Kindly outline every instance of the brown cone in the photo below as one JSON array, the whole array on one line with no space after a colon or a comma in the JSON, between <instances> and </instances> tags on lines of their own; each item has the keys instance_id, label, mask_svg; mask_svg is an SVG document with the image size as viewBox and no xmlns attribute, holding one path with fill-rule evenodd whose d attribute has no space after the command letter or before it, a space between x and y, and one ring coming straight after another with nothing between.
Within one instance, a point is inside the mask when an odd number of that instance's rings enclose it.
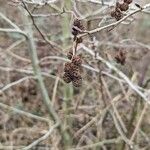
<instances>
[{"instance_id":1,"label":"brown cone","mask_svg":"<svg viewBox=\"0 0 150 150\"><path fill-rule=\"evenodd\" d=\"M84 30L84 27L82 23L81 24L81 20L77 19L75 19L73 23L72 32L72 33L75 37L80 33L82 33L80 31L75 28L77 28L81 30Z\"/></svg>"},{"instance_id":2,"label":"brown cone","mask_svg":"<svg viewBox=\"0 0 150 150\"><path fill-rule=\"evenodd\" d=\"M129 4L124 2L124 3L119 6L121 7L119 7L121 11L127 11L129 8Z\"/></svg>"},{"instance_id":3,"label":"brown cone","mask_svg":"<svg viewBox=\"0 0 150 150\"><path fill-rule=\"evenodd\" d=\"M82 84L82 77L80 75L79 77L75 79L72 81L73 85L73 86L78 87L80 87Z\"/></svg>"},{"instance_id":4,"label":"brown cone","mask_svg":"<svg viewBox=\"0 0 150 150\"><path fill-rule=\"evenodd\" d=\"M126 53L120 50L116 55L115 58L117 63L121 63L119 64L124 65L126 61Z\"/></svg>"},{"instance_id":5,"label":"brown cone","mask_svg":"<svg viewBox=\"0 0 150 150\"><path fill-rule=\"evenodd\" d=\"M66 83L70 83L71 82L71 78L70 78L69 74L65 73L64 72L63 79Z\"/></svg>"},{"instance_id":6,"label":"brown cone","mask_svg":"<svg viewBox=\"0 0 150 150\"><path fill-rule=\"evenodd\" d=\"M72 61L73 64L77 66L81 66L82 62L82 60L80 56L73 56Z\"/></svg>"},{"instance_id":7,"label":"brown cone","mask_svg":"<svg viewBox=\"0 0 150 150\"><path fill-rule=\"evenodd\" d=\"M131 4L133 0L124 0L125 3L130 4Z\"/></svg>"}]
</instances>

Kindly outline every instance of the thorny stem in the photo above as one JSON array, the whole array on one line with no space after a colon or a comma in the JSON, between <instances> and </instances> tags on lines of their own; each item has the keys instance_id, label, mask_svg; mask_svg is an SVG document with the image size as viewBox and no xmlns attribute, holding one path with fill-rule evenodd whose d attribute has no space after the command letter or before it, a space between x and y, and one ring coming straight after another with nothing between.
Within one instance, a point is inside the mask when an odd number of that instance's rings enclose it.
<instances>
[{"instance_id":1,"label":"thorny stem","mask_svg":"<svg viewBox=\"0 0 150 150\"><path fill-rule=\"evenodd\" d=\"M77 51L77 47L78 45L77 38L73 43L73 55L76 55Z\"/></svg>"}]
</instances>

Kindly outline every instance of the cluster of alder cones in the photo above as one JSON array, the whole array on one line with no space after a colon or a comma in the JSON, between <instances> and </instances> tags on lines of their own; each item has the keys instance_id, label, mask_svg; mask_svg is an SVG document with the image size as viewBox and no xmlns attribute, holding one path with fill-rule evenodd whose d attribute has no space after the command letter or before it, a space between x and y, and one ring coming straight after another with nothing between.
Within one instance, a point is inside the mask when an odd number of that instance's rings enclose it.
<instances>
[{"instance_id":1,"label":"cluster of alder cones","mask_svg":"<svg viewBox=\"0 0 150 150\"><path fill-rule=\"evenodd\" d=\"M72 61L70 62L65 63L64 71L63 80L67 83L68 83L72 82L75 87L80 87L82 84L82 79L80 71L81 69L82 60L80 56L79 55L75 55L73 56L72 52L69 52L67 55L68 59L69 59Z\"/></svg>"},{"instance_id":2,"label":"cluster of alder cones","mask_svg":"<svg viewBox=\"0 0 150 150\"><path fill-rule=\"evenodd\" d=\"M117 2L116 4L115 11L114 9L111 13L111 17L114 17L117 21L121 19L122 19L123 15L123 13L121 12L126 11L129 9L129 4L131 4L133 0L124 0L123 3L121 3Z\"/></svg>"},{"instance_id":3,"label":"cluster of alder cones","mask_svg":"<svg viewBox=\"0 0 150 150\"><path fill-rule=\"evenodd\" d=\"M75 52L74 56L73 54L70 50L67 55L68 59L69 59L72 61L70 62L65 63L63 79L66 83L68 83L72 82L73 86L78 87L80 87L82 84L81 70L81 68L82 60L80 55L76 55L76 49L78 44L81 43L82 43L82 37L78 38L77 36L83 32L84 28L83 23L82 25L81 20L77 19L75 19L72 26L72 35L74 36L73 39L76 44L75 48Z\"/></svg>"}]
</instances>

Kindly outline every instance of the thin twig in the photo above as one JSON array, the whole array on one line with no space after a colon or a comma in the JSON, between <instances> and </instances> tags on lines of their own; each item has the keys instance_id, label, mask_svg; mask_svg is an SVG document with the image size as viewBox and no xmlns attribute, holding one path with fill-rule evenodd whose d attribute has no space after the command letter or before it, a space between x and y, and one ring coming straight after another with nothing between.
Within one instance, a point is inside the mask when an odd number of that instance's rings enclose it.
<instances>
[{"instance_id":1,"label":"thin twig","mask_svg":"<svg viewBox=\"0 0 150 150\"><path fill-rule=\"evenodd\" d=\"M2 18L7 22L13 27L17 30L22 30L20 28L9 19L3 14L0 12L0 17Z\"/></svg>"},{"instance_id":2,"label":"thin twig","mask_svg":"<svg viewBox=\"0 0 150 150\"><path fill-rule=\"evenodd\" d=\"M112 105L108 105L104 110L100 111L99 112L95 117L93 117L91 121L90 121L84 126L75 133L74 137L78 137L81 133L88 129L92 124L93 126L93 123L95 123L99 117L103 115L104 113L108 111L111 106ZM118 95L111 101L114 102L118 101L121 97L122 96Z\"/></svg>"},{"instance_id":3,"label":"thin twig","mask_svg":"<svg viewBox=\"0 0 150 150\"><path fill-rule=\"evenodd\" d=\"M92 148L92 149L96 147L100 148L101 146L109 144L115 144L120 143L121 139L121 137L120 137L113 139L109 139L102 141L101 141L97 143L92 144L80 147L72 148L68 150L83 150Z\"/></svg>"},{"instance_id":4,"label":"thin twig","mask_svg":"<svg viewBox=\"0 0 150 150\"><path fill-rule=\"evenodd\" d=\"M45 36L44 35L37 25L36 24L34 18L29 10L23 0L22 1L22 5L23 3L24 8L28 13L31 19L34 26L41 36L51 47L52 48L54 48L53 44L49 41L47 37Z\"/></svg>"},{"instance_id":5,"label":"thin twig","mask_svg":"<svg viewBox=\"0 0 150 150\"><path fill-rule=\"evenodd\" d=\"M53 89L52 102L53 107L54 106L56 98L56 94L59 81L60 78L57 76L55 82L55 84Z\"/></svg>"},{"instance_id":6,"label":"thin twig","mask_svg":"<svg viewBox=\"0 0 150 150\"><path fill-rule=\"evenodd\" d=\"M26 112L24 111L11 106L5 105L7 104L0 103L0 107L10 111L12 111L21 115L24 115L28 117L42 121L49 123L50 122L49 119L45 118L32 114L28 112Z\"/></svg>"},{"instance_id":7,"label":"thin twig","mask_svg":"<svg viewBox=\"0 0 150 150\"><path fill-rule=\"evenodd\" d=\"M145 94L138 90L137 86L134 85L126 75L117 68L110 63L104 59L99 55L97 53L97 60L99 60L105 64L108 65L106 66L113 70L125 81L126 81L126 82L132 89L133 90L139 95L147 102L148 102L149 105L150 103L150 102ZM82 43L82 46L81 46L85 51L93 56L95 56L95 53L90 49L84 45Z\"/></svg>"},{"instance_id":8,"label":"thin twig","mask_svg":"<svg viewBox=\"0 0 150 150\"><path fill-rule=\"evenodd\" d=\"M49 115L53 120L57 125L58 123L58 129L62 139L62 147L65 147L66 137L66 132L64 132L63 125L62 127L61 121L57 113L54 108L50 99L45 85L43 79L40 67L39 66L39 62L35 44L32 30L32 26L27 26L26 29L27 33L27 37L28 47L30 48L28 48L30 56L32 62L32 66L36 77L37 77L38 83L43 99L43 101L48 111ZM25 12L21 14L23 14L23 19L25 24L28 22L30 22L28 17L24 15Z\"/></svg>"},{"instance_id":9,"label":"thin twig","mask_svg":"<svg viewBox=\"0 0 150 150\"><path fill-rule=\"evenodd\" d=\"M29 145L21 149L24 150L29 150L38 144L43 141L50 136L50 135L54 130L56 128L60 125L58 123L56 124L51 127L50 128L48 132L44 135L35 141L33 142Z\"/></svg>"},{"instance_id":10,"label":"thin twig","mask_svg":"<svg viewBox=\"0 0 150 150\"><path fill-rule=\"evenodd\" d=\"M141 124L144 116L148 107L148 103L145 103L144 107L140 116L138 119L138 121L136 125L136 128L135 128L133 133L130 139L130 141L133 141L136 135L139 130Z\"/></svg>"},{"instance_id":11,"label":"thin twig","mask_svg":"<svg viewBox=\"0 0 150 150\"><path fill-rule=\"evenodd\" d=\"M108 25L98 28L95 29L90 31L87 31L87 33L84 33L78 36L78 38L86 36L90 34L95 34L93 33L99 32L103 30L107 29L111 27L115 27L125 20L129 17L137 13L142 11L142 9L137 9L139 10L136 10L124 17L118 21Z\"/></svg>"},{"instance_id":12,"label":"thin twig","mask_svg":"<svg viewBox=\"0 0 150 150\"><path fill-rule=\"evenodd\" d=\"M35 78L34 76L28 76L23 78L22 78L18 80L8 84L2 88L0 90L0 95L2 93L13 86L18 84L28 79Z\"/></svg>"},{"instance_id":13,"label":"thin twig","mask_svg":"<svg viewBox=\"0 0 150 150\"><path fill-rule=\"evenodd\" d=\"M19 34L25 37L27 37L26 33L22 31L16 29L4 28L0 28L0 32L9 33L14 33Z\"/></svg>"}]
</instances>

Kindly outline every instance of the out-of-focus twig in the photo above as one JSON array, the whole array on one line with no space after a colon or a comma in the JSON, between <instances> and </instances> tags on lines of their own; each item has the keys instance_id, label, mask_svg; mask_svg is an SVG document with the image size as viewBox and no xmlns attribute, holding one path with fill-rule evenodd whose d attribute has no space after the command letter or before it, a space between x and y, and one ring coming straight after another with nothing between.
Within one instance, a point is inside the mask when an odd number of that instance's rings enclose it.
<instances>
[{"instance_id":1,"label":"out-of-focus twig","mask_svg":"<svg viewBox=\"0 0 150 150\"><path fill-rule=\"evenodd\" d=\"M149 105L150 103L150 102L145 94L138 90L137 88L130 80L126 75L113 65L104 59L99 55L97 53L96 59L100 60L102 62L107 65L110 69L114 70L125 82L126 80L126 82L132 89L133 90L139 95L147 102L148 102ZM95 53L90 49L89 48L82 44L82 46L81 46L85 51L93 56L95 56Z\"/></svg>"},{"instance_id":2,"label":"out-of-focus twig","mask_svg":"<svg viewBox=\"0 0 150 150\"><path fill-rule=\"evenodd\" d=\"M32 78L36 78L33 76L29 76L22 78L18 80L8 84L2 88L0 90L0 94L4 92L6 90L12 87L13 86L18 84L26 80Z\"/></svg>"},{"instance_id":3,"label":"out-of-focus twig","mask_svg":"<svg viewBox=\"0 0 150 150\"><path fill-rule=\"evenodd\" d=\"M92 148L93 149L97 147L99 148L103 146L103 145L112 144L116 144L120 142L121 141L121 137L117 137L119 138L111 139L107 139L96 143L84 146L80 147L72 148L68 150L80 150L91 149Z\"/></svg>"},{"instance_id":4,"label":"out-of-focus twig","mask_svg":"<svg viewBox=\"0 0 150 150\"><path fill-rule=\"evenodd\" d=\"M111 104L109 104L104 110L100 111L99 112L96 116L91 119L91 121L90 121L84 126L75 133L74 137L78 137L81 133L88 129L92 124L93 126L93 123L95 123L99 117L106 113L110 108ZM112 103L115 102L117 102L121 97L121 95L117 95L114 99L113 97Z\"/></svg>"},{"instance_id":5,"label":"out-of-focus twig","mask_svg":"<svg viewBox=\"0 0 150 150\"><path fill-rule=\"evenodd\" d=\"M22 115L35 119L46 122L50 123L49 122L51 121L47 118L45 118L29 113L30 112L26 112L24 111L11 106L5 105L7 104L0 103L0 107L10 111L12 111L21 115Z\"/></svg>"},{"instance_id":6,"label":"out-of-focus twig","mask_svg":"<svg viewBox=\"0 0 150 150\"><path fill-rule=\"evenodd\" d=\"M48 129L50 130L44 135L30 144L27 146L21 149L24 150L30 150L30 149L38 144L43 141L50 136L50 135L54 130L55 129L60 125L57 123Z\"/></svg>"},{"instance_id":7,"label":"out-of-focus twig","mask_svg":"<svg viewBox=\"0 0 150 150\"><path fill-rule=\"evenodd\" d=\"M41 36L51 47L52 48L54 48L52 44L48 39L45 35L44 37L44 35L37 25L36 24L34 18L29 10L23 0L22 1L22 5L23 3L24 8L28 13L31 19L34 26Z\"/></svg>"}]
</instances>

